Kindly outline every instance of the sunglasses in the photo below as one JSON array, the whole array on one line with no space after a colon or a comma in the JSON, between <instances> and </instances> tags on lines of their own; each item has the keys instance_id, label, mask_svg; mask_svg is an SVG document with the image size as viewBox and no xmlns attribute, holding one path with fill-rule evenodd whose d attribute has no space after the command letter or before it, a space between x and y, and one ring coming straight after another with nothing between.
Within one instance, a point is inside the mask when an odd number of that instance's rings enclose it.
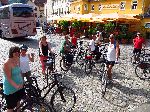
<instances>
[{"instance_id":1,"label":"sunglasses","mask_svg":"<svg viewBox=\"0 0 150 112\"><path fill-rule=\"evenodd\" d=\"M20 53L20 51L15 51L12 53Z\"/></svg>"}]
</instances>

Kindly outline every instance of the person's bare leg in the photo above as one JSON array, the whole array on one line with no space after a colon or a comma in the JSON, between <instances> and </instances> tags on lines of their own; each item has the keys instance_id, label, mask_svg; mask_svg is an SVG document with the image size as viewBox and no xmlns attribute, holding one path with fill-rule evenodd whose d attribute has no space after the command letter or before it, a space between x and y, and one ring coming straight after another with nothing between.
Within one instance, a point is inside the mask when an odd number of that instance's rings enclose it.
<instances>
[{"instance_id":1,"label":"person's bare leg","mask_svg":"<svg viewBox=\"0 0 150 112\"><path fill-rule=\"evenodd\" d=\"M112 67L114 66L110 65L108 67L107 76L108 74L108 79L111 80L112 80Z\"/></svg>"}]
</instances>

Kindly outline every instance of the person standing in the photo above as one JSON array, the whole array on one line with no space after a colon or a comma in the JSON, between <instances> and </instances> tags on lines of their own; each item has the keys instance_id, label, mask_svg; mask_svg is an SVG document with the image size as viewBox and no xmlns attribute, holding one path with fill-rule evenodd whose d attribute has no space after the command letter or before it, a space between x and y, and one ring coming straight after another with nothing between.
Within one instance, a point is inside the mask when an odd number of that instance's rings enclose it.
<instances>
[{"instance_id":1,"label":"person standing","mask_svg":"<svg viewBox=\"0 0 150 112\"><path fill-rule=\"evenodd\" d=\"M65 37L65 39L62 43L61 47L60 52L63 58L64 54L65 55L68 63L71 64L72 64L74 56L73 57L72 50L71 51L72 47L71 49L72 44L69 39L69 37L65 35L64 39Z\"/></svg>"},{"instance_id":2,"label":"person standing","mask_svg":"<svg viewBox=\"0 0 150 112\"><path fill-rule=\"evenodd\" d=\"M46 74L45 71L46 69L44 61L45 60L49 59L48 58L49 51L51 53L52 53L50 45L50 44L51 43L47 42L46 38L47 40L46 36L42 36L40 39L39 44L39 53L40 61L42 65L42 74L46 75L44 74Z\"/></svg>"},{"instance_id":3,"label":"person standing","mask_svg":"<svg viewBox=\"0 0 150 112\"><path fill-rule=\"evenodd\" d=\"M31 71L30 69L29 62L34 62L34 54L33 53L29 54L27 54L28 47L27 46L23 44L24 45L21 45L20 49L21 53L20 54L20 66L23 77L26 77L27 81L31 82L30 81Z\"/></svg>"},{"instance_id":4,"label":"person standing","mask_svg":"<svg viewBox=\"0 0 150 112\"><path fill-rule=\"evenodd\" d=\"M73 48L77 48L77 39L76 34L73 34L72 39L71 37L71 41Z\"/></svg>"},{"instance_id":5,"label":"person standing","mask_svg":"<svg viewBox=\"0 0 150 112\"><path fill-rule=\"evenodd\" d=\"M133 49L134 56L134 60L137 61L139 60L139 56L141 53L142 45L145 45L142 47L146 47L146 43L144 38L143 38L139 32L138 32L136 36L133 40L134 50ZM136 63L135 61L134 63Z\"/></svg>"},{"instance_id":6,"label":"person standing","mask_svg":"<svg viewBox=\"0 0 150 112\"><path fill-rule=\"evenodd\" d=\"M93 35L92 37L92 41L91 39L89 43L89 48L90 52L94 54L95 56L96 54L96 56L95 60L98 61L100 59L101 53L100 54L98 44L100 45L100 43L97 43L99 41L95 39L97 39L95 35Z\"/></svg>"},{"instance_id":7,"label":"person standing","mask_svg":"<svg viewBox=\"0 0 150 112\"><path fill-rule=\"evenodd\" d=\"M118 40L117 42L114 38L114 36L112 33L109 37L109 42L107 56L107 64L106 62L107 66L107 72L109 83L112 83L112 69L114 65L116 60L118 61L119 55L119 45Z\"/></svg>"},{"instance_id":8,"label":"person standing","mask_svg":"<svg viewBox=\"0 0 150 112\"><path fill-rule=\"evenodd\" d=\"M23 88L23 78L21 74L21 70L19 64L20 64L19 61L20 51L19 47L14 46L16 47L11 47L9 51L9 57L5 62L3 68L4 73L3 78L3 88L5 96L7 107L7 112L13 112L13 110L14 108L19 106L19 103L21 99L22 99L25 94L25 92Z\"/></svg>"}]
</instances>

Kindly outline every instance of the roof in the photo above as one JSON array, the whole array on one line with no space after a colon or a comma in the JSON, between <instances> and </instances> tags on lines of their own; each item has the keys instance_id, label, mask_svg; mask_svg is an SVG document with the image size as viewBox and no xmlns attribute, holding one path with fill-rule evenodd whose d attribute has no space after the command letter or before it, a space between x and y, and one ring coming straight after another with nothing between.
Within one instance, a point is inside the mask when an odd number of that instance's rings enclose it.
<instances>
[{"instance_id":1,"label":"roof","mask_svg":"<svg viewBox=\"0 0 150 112\"><path fill-rule=\"evenodd\" d=\"M30 0L37 6L39 6L44 7L44 3L48 2L46 1L48 0Z\"/></svg>"}]
</instances>

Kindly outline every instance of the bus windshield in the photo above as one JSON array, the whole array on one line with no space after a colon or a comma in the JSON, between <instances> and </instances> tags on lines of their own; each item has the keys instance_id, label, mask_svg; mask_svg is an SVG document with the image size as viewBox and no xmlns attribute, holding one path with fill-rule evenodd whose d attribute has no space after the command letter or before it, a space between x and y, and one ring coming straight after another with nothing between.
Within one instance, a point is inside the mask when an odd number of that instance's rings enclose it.
<instances>
[{"instance_id":1,"label":"bus windshield","mask_svg":"<svg viewBox=\"0 0 150 112\"><path fill-rule=\"evenodd\" d=\"M13 11L13 16L16 17L33 17L33 9L28 7L12 7Z\"/></svg>"}]
</instances>

